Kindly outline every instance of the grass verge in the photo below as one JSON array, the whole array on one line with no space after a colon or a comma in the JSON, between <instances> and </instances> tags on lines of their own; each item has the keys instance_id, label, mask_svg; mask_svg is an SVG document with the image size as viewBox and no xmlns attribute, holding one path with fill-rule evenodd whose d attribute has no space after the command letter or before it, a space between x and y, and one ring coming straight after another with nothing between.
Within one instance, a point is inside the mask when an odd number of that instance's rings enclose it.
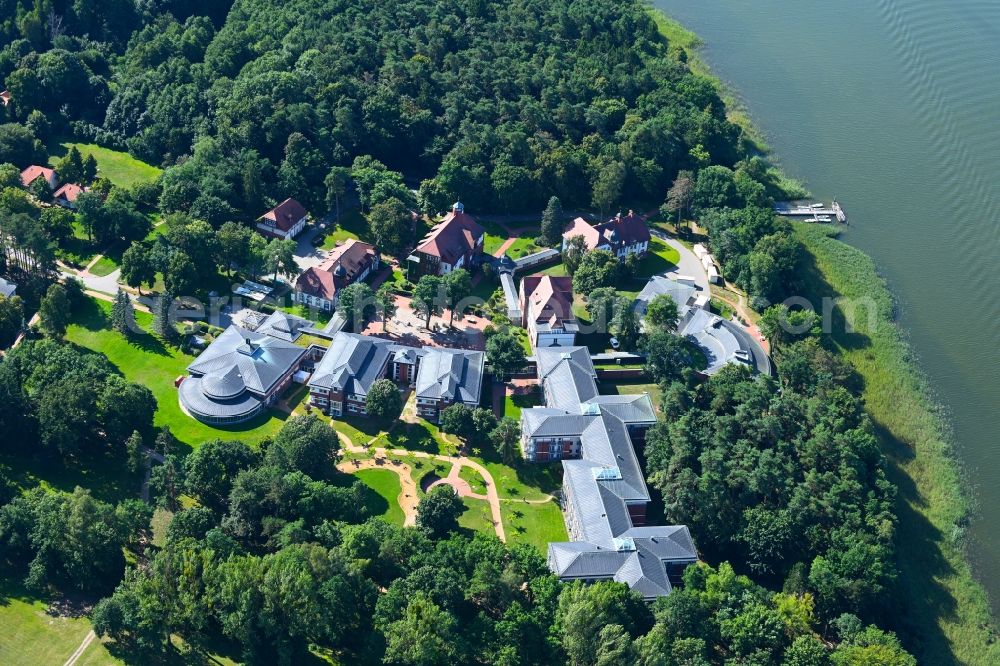
<instances>
[{"instance_id":1,"label":"grass verge","mask_svg":"<svg viewBox=\"0 0 1000 666\"><path fill-rule=\"evenodd\" d=\"M532 545L544 555L547 551L549 542L563 542L569 540L562 514L558 504L553 500L535 503L515 500L501 500L501 512L508 543L526 543Z\"/></svg>"}]
</instances>

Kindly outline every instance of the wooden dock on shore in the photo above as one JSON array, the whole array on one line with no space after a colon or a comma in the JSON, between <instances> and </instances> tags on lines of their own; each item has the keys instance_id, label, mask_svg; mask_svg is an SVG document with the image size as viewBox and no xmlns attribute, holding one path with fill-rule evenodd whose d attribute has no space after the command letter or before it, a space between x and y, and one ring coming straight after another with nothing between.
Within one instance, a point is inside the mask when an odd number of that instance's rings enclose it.
<instances>
[{"instance_id":1,"label":"wooden dock on shore","mask_svg":"<svg viewBox=\"0 0 1000 666\"><path fill-rule=\"evenodd\" d=\"M803 217L815 220L820 217L828 217L846 225L848 221L846 214L843 209L837 201L834 199L830 206L815 207L811 205L784 202L776 204L774 209L777 214L790 217Z\"/></svg>"}]
</instances>

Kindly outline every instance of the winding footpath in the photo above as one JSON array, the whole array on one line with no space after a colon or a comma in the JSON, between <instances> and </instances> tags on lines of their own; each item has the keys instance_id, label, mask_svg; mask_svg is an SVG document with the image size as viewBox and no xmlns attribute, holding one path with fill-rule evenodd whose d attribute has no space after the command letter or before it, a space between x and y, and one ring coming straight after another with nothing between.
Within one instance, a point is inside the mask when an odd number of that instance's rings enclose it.
<instances>
[{"instance_id":1,"label":"winding footpath","mask_svg":"<svg viewBox=\"0 0 1000 666\"><path fill-rule=\"evenodd\" d=\"M374 458L380 457L390 459L395 456L405 456L439 461L452 464L452 468L448 476L437 483L446 481L456 489L460 496L487 501L490 506L491 518L497 537L506 543L506 536L502 520L500 501L492 475L484 466L467 458L400 449L374 448ZM402 492L400 505L406 517L406 525L415 524L418 498L409 465L402 463L379 464L375 459L370 458L359 461L360 468L350 461L341 462L337 467L342 471L349 472L365 468L385 469L396 472L400 477ZM462 467L470 467L481 475L487 488L486 496L473 493L469 484L458 477ZM343 433L338 433L347 452L355 454L367 454L371 449L356 445ZM411 499L405 495L412 495L412 509L408 510ZM411 490L407 490L408 484Z\"/></svg>"},{"instance_id":2,"label":"winding footpath","mask_svg":"<svg viewBox=\"0 0 1000 666\"><path fill-rule=\"evenodd\" d=\"M340 462L337 466L338 470L345 473L354 473L361 470L370 469L386 470L397 474L400 481L401 491L396 501L404 513L404 527L412 527L416 525L417 509L419 498L414 480L413 480L411 467L405 463L370 459L354 459Z\"/></svg>"}]
</instances>

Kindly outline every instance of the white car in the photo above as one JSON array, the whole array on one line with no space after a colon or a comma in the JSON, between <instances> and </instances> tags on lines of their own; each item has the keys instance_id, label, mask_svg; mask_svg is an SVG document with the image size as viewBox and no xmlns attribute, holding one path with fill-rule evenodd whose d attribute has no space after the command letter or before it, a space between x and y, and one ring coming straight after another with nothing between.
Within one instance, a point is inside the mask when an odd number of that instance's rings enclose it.
<instances>
[{"instance_id":1,"label":"white car","mask_svg":"<svg viewBox=\"0 0 1000 666\"><path fill-rule=\"evenodd\" d=\"M609 341L612 348L616 350L620 348L620 343L616 337L611 337Z\"/></svg>"}]
</instances>

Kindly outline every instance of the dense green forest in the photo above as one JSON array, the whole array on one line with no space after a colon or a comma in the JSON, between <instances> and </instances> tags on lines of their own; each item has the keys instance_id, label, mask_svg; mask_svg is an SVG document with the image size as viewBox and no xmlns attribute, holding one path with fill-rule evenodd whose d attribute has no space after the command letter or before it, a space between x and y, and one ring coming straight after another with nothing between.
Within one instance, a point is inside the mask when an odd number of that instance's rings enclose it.
<instances>
[{"instance_id":1,"label":"dense green forest","mask_svg":"<svg viewBox=\"0 0 1000 666\"><path fill-rule=\"evenodd\" d=\"M94 11L101 3L40 1L5 28L9 41L0 53L0 73L12 95L14 118L26 121L34 110L101 141L127 147L133 154L152 163L179 164L205 150L222 159L183 168L166 182L190 191L172 204L188 210L200 196L249 215L258 214L262 197L292 194L311 204L322 200L323 181L332 166L349 166L356 155L369 155L451 197L461 195L472 207L537 208L554 193L569 207L592 205L606 211L628 199L658 201L678 170L710 163L733 164L742 152L740 131L725 120L724 107L710 81L689 72L678 52L670 52L641 4L597 0L440 3L426 0L381 3L364 0L237 1L225 21L188 14L196 3L139 3L144 11ZM65 17L60 35L50 41L43 26L51 10ZM122 52L122 37L137 28Z\"/></svg>"},{"instance_id":2,"label":"dense green forest","mask_svg":"<svg viewBox=\"0 0 1000 666\"><path fill-rule=\"evenodd\" d=\"M152 500L175 514L162 543L152 545L148 504L97 500L89 491L55 492L0 478L0 556L8 572L38 594L84 594L94 601L93 625L128 662L168 661L179 644L256 663L300 663L312 653L350 663L427 664L913 664L886 621L897 579L892 488L850 369L836 359L817 332L775 340L779 377L758 379L728 370L705 382L695 376L680 341L667 330L634 335L654 360L647 369L662 388L664 420L651 431L645 456L650 484L663 494L666 520L689 524L705 563L688 569L683 588L649 606L618 583L560 585L536 550L440 527L396 528L367 514L358 484L332 467L341 447L333 430L314 418L294 418L257 449L236 441L206 442L186 456L167 430L153 431L155 400L146 388L125 382L102 357L65 345L51 302L72 307L81 296L71 282L42 292L44 338L11 350L0 370L0 454L41 465L104 465L110 458L135 476L144 443L165 456L151 476ZM194 1L0 0L0 74L11 97L0 132L0 235L5 269L44 283L52 280L57 246L77 234L124 246L122 280L139 290L162 276L167 293L206 291L220 271L294 273L288 242L265 242L245 224L278 200L294 195L318 215L354 195L384 250L398 253L412 238L395 233L414 207L431 215L459 197L474 209L497 212L538 211L555 195L565 207L599 212L646 205L701 222L726 273L762 309L795 291L802 249L771 207L780 185L727 113L713 81L690 71L684 50L664 40L642 2L603 0L399 0ZM69 156L56 169L94 187L69 219L20 186L18 168L46 161L51 142L65 138L115 147L166 169L158 181L117 188ZM163 233L149 237L152 215L164 217ZM763 325L789 313L771 309Z\"/></svg>"}]
</instances>

